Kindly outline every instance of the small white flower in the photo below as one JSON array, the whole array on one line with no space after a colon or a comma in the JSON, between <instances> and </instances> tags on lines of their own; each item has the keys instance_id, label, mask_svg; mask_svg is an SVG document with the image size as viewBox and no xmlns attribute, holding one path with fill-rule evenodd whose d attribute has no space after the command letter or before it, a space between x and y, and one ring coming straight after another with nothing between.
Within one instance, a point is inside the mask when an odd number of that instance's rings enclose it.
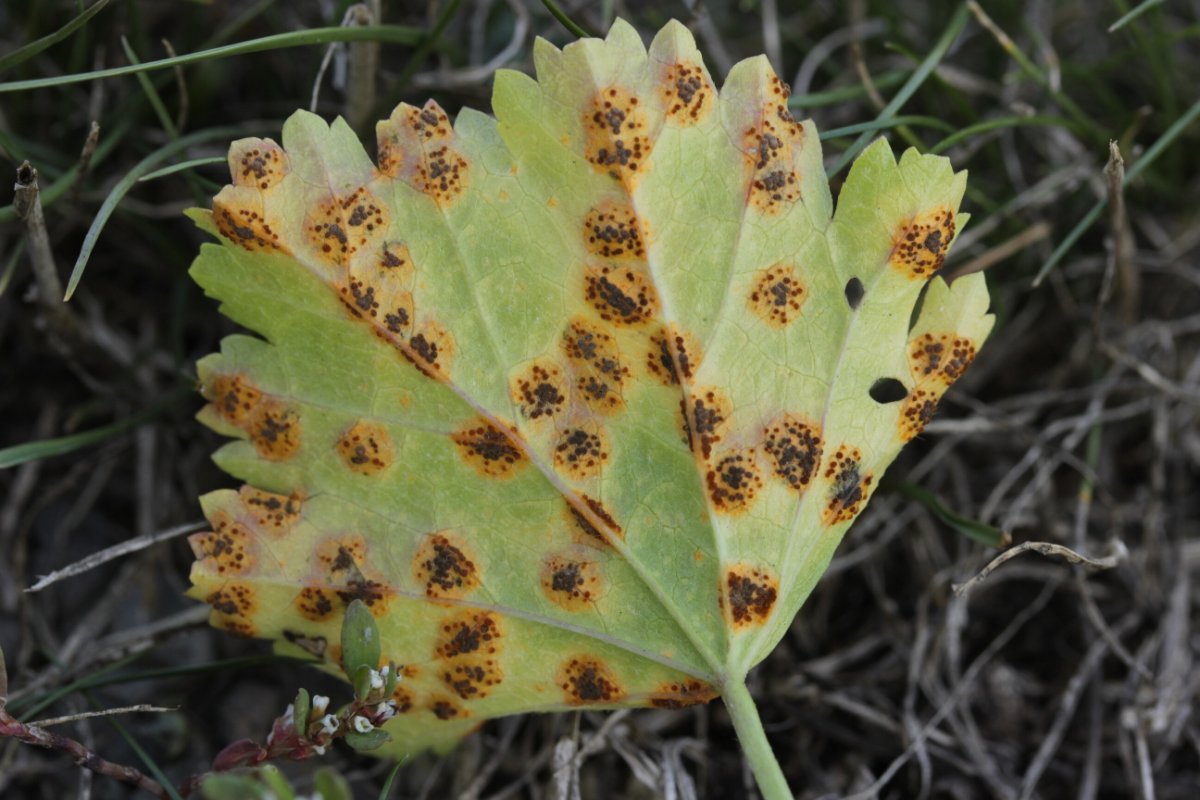
<instances>
[{"instance_id":1,"label":"small white flower","mask_svg":"<svg viewBox=\"0 0 1200 800\"><path fill-rule=\"evenodd\" d=\"M338 729L339 725L337 717L332 714L327 714L320 720L321 728L323 733L332 734Z\"/></svg>"},{"instance_id":2,"label":"small white flower","mask_svg":"<svg viewBox=\"0 0 1200 800\"><path fill-rule=\"evenodd\" d=\"M370 673L370 682L372 690L382 690L385 685L385 679L384 674L379 671L371 670Z\"/></svg>"},{"instance_id":3,"label":"small white flower","mask_svg":"<svg viewBox=\"0 0 1200 800\"><path fill-rule=\"evenodd\" d=\"M313 695L311 703L312 714L324 714L328 706L329 700L328 696L317 695Z\"/></svg>"},{"instance_id":4,"label":"small white flower","mask_svg":"<svg viewBox=\"0 0 1200 800\"><path fill-rule=\"evenodd\" d=\"M384 680L386 681L390 673L391 664L385 665L380 668L379 673Z\"/></svg>"},{"instance_id":5,"label":"small white flower","mask_svg":"<svg viewBox=\"0 0 1200 800\"><path fill-rule=\"evenodd\" d=\"M318 755L324 755L326 752L326 745L314 745L312 749Z\"/></svg>"},{"instance_id":6,"label":"small white flower","mask_svg":"<svg viewBox=\"0 0 1200 800\"><path fill-rule=\"evenodd\" d=\"M352 725L357 732L365 734L374 729L374 725L367 718L360 716L355 716L352 720Z\"/></svg>"},{"instance_id":7,"label":"small white flower","mask_svg":"<svg viewBox=\"0 0 1200 800\"><path fill-rule=\"evenodd\" d=\"M397 712L397 707L394 701L388 700L377 705L374 710L374 714L381 722L391 719Z\"/></svg>"}]
</instances>

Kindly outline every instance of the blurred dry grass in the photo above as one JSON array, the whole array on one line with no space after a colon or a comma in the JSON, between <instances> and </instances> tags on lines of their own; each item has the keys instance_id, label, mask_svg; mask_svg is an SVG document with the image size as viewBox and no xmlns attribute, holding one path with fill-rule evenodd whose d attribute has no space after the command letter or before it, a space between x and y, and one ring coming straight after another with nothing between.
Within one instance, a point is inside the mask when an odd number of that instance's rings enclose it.
<instances>
[{"instance_id":1,"label":"blurred dry grass","mask_svg":"<svg viewBox=\"0 0 1200 800\"><path fill-rule=\"evenodd\" d=\"M950 272L987 268L999 325L971 372L889 474L931 489L959 514L1005 529L1017 541L1049 541L1097 558L1123 546L1118 566L1100 573L1032 553L1020 555L961 597L952 592L996 554L947 528L927 508L896 491L879 493L785 641L751 679L778 756L802 797L964 798L1196 798L1200 777L1195 577L1200 573L1200 125L1186 125L1125 191L1123 215L1098 217L1038 287L1031 281L1077 222L1109 191L1103 170L1114 138L1130 167L1196 104L1194 76L1200 74L1200 3L1159 4L1112 34L1105 30L1128 6L1035 0L989 7L993 31L975 13L936 70L899 113L935 117L971 135L943 146L956 165L970 169L972 222L956 246ZM207 461L218 440L193 421L192 364L231 329L185 275L200 238L180 213L224 182L218 165L136 186L106 226L66 320L30 268L25 230L5 211L0 221L0 447L98 428L154 407L150 420L87 447L0 471L0 643L7 660L12 708L41 717L144 702L178 710L120 718L130 737L175 781L203 768L221 746L243 736L261 737L300 685L335 695L343 689L300 667L263 660L267 647L214 632L182 596L191 554L176 536L30 595L22 591L39 576L110 545L200 519L195 497L230 482ZM720 703L693 710L520 718L491 723L445 760L419 756L400 771L398 797L745 797L754 791ZM790 3L605 3L649 34L671 16L690 22L718 78L734 60L764 51L823 130L872 119L938 39L957 5L878 1ZM51 257L64 280L96 211L115 182L173 135L136 78L122 77L0 95L0 159L10 175L27 158L50 187L78 162L93 119L101 133L89 170L44 209ZM527 70L533 35L564 43L573 37L533 0L475 0L460 4L384 3L384 22L427 30L449 8L448 28L422 53L399 43L381 46L374 100L337 88L352 59L335 51L319 97L320 112L376 119L401 100L486 107L492 69L501 64ZM52 77L126 63L121 35L142 61L213 45L340 23L345 2L150 3L114 2L75 35L1 75L0 81ZM308 106L324 49L311 47L245 55L149 74L170 124L185 133L234 124L270 136L293 108ZM126 797L129 790L76 769L62 756L0 740L0 795L13 798ZM76 3L11 0L0 7L0 57L57 28L77 12ZM92 719L61 728L112 760L141 766L138 755L107 721ZM340 751L333 757L363 797L377 797L384 766ZM914 122L887 135L930 149L946 134ZM577 2L564 10L592 31L607 27L601 9ZM186 158L222 155L217 141L187 149ZM142 674L78 692L71 682ZM826 141L830 164L853 139Z\"/></svg>"}]
</instances>

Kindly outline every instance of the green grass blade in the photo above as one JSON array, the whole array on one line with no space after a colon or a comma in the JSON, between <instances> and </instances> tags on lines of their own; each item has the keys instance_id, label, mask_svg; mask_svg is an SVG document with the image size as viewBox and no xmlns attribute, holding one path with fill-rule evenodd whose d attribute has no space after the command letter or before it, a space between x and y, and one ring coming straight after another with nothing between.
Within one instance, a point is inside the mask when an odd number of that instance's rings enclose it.
<instances>
[{"instance_id":1,"label":"green grass blade","mask_svg":"<svg viewBox=\"0 0 1200 800\"><path fill-rule=\"evenodd\" d=\"M1008 127L1041 126L1077 128L1076 123L1061 117L1046 115L1035 115L1033 116L1010 116L991 119L960 129L936 144L928 150L932 154L940 154L956 144L977 135Z\"/></svg>"},{"instance_id":2,"label":"green grass blade","mask_svg":"<svg viewBox=\"0 0 1200 800\"><path fill-rule=\"evenodd\" d=\"M916 115L909 115L877 119L872 121L821 131L818 137L823 141L861 133L888 129L906 125L913 125L936 128L945 131L954 131L955 127L936 117Z\"/></svg>"},{"instance_id":3,"label":"green grass blade","mask_svg":"<svg viewBox=\"0 0 1200 800\"><path fill-rule=\"evenodd\" d=\"M110 0L99 0L65 25L54 32L27 44L0 58L0 73L25 61L66 38L82 27L109 4Z\"/></svg>"},{"instance_id":4,"label":"green grass blade","mask_svg":"<svg viewBox=\"0 0 1200 800\"><path fill-rule=\"evenodd\" d=\"M158 92L145 73L138 73L136 77L145 95L160 123L169 138L173 140L179 137L179 133ZM121 36L121 43L127 58L132 65L140 65L141 63L125 36Z\"/></svg>"},{"instance_id":5,"label":"green grass blade","mask_svg":"<svg viewBox=\"0 0 1200 800\"><path fill-rule=\"evenodd\" d=\"M901 483L896 486L896 490L902 495L919 503L940 520L961 534L988 547L1000 548L1009 543L1010 538L1007 533L994 527L958 514L946 507L937 495L913 483Z\"/></svg>"},{"instance_id":6,"label":"green grass blade","mask_svg":"<svg viewBox=\"0 0 1200 800\"><path fill-rule=\"evenodd\" d=\"M404 762L401 760L395 763L388 776L380 792L378 800L388 800L391 794L394 782Z\"/></svg>"},{"instance_id":7,"label":"green grass blade","mask_svg":"<svg viewBox=\"0 0 1200 800\"><path fill-rule=\"evenodd\" d=\"M146 174L137 179L138 183L150 181L173 174L203 166L225 164L227 160L225 156L211 156L198 158L170 165Z\"/></svg>"},{"instance_id":8,"label":"green grass blade","mask_svg":"<svg viewBox=\"0 0 1200 800\"><path fill-rule=\"evenodd\" d=\"M163 411L185 397L192 393L190 388L177 390L164 399L148 408L122 421L68 436L31 442L0 449L0 470L32 461L73 452L77 450L109 439L128 430L135 428Z\"/></svg>"},{"instance_id":9,"label":"green grass blade","mask_svg":"<svg viewBox=\"0 0 1200 800\"><path fill-rule=\"evenodd\" d=\"M968 18L968 7L961 4L952 17L949 24L930 52L893 98L877 116L877 120L885 120L894 116L932 73L964 28ZM871 136L869 131L863 133L843 154L829 174L831 177L842 171L869 143Z\"/></svg>"},{"instance_id":10,"label":"green grass blade","mask_svg":"<svg viewBox=\"0 0 1200 800\"><path fill-rule=\"evenodd\" d=\"M114 716L106 716L106 720L121 736L134 752L152 777L161 785L172 800L184 800L174 787L171 781L140 744ZM89 695L88 701L96 708L102 707Z\"/></svg>"},{"instance_id":11,"label":"green grass blade","mask_svg":"<svg viewBox=\"0 0 1200 800\"><path fill-rule=\"evenodd\" d=\"M1149 147L1132 167L1126 171L1123 185L1127 186L1153 163L1155 159L1175 141L1200 115L1200 101L1197 101L1178 119ZM1107 197L1102 197L1063 239L1040 269L1031 285L1036 288L1071 249L1078 240L1101 215L1108 202Z\"/></svg>"},{"instance_id":12,"label":"green grass blade","mask_svg":"<svg viewBox=\"0 0 1200 800\"><path fill-rule=\"evenodd\" d=\"M542 4L551 15L571 33L580 38L592 38L596 35L590 32L584 27L573 21L561 8L554 0L541 0Z\"/></svg>"},{"instance_id":13,"label":"green grass blade","mask_svg":"<svg viewBox=\"0 0 1200 800\"><path fill-rule=\"evenodd\" d=\"M230 139L247 133L243 126L228 126L201 130L174 140L148 155L135 165L112 189L97 213L86 235L68 283L63 302L69 301L80 281L97 240L105 225L121 200L143 175L150 173L154 167L191 146L209 141Z\"/></svg>"},{"instance_id":14,"label":"green grass blade","mask_svg":"<svg viewBox=\"0 0 1200 800\"><path fill-rule=\"evenodd\" d=\"M463 0L450 0L442 10L428 34L423 38L410 56L397 79L398 85L406 85L420 65L437 44L443 32L457 12Z\"/></svg>"},{"instance_id":15,"label":"green grass blade","mask_svg":"<svg viewBox=\"0 0 1200 800\"><path fill-rule=\"evenodd\" d=\"M268 36L178 56L124 66L47 78L0 83L0 94L86 82L103 78L122 76L163 69L244 54L309 45L317 45L348 41L377 41L401 44L416 44L425 40L424 32L415 28L393 25L355 27L325 27Z\"/></svg>"},{"instance_id":16,"label":"green grass blade","mask_svg":"<svg viewBox=\"0 0 1200 800\"><path fill-rule=\"evenodd\" d=\"M857 83L851 85L800 95L792 95L788 101L789 109L798 110L827 106L850 101L863 97L868 93L863 85ZM902 83L911 72L904 70L892 70L880 74L874 78L874 85L880 89L889 89Z\"/></svg>"},{"instance_id":17,"label":"green grass blade","mask_svg":"<svg viewBox=\"0 0 1200 800\"><path fill-rule=\"evenodd\" d=\"M1108 33L1113 33L1140 16L1147 11L1157 6L1162 4L1163 0L1144 0L1144 1L1121 17L1107 29Z\"/></svg>"}]
</instances>

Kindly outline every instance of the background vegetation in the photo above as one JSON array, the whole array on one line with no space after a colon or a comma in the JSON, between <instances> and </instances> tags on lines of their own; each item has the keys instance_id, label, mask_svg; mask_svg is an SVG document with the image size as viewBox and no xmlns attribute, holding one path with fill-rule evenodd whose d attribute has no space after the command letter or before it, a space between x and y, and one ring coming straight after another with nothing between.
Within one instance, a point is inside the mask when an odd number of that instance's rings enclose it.
<instances>
[{"instance_id":1,"label":"background vegetation","mask_svg":"<svg viewBox=\"0 0 1200 800\"><path fill-rule=\"evenodd\" d=\"M563 15L590 31L604 31L617 13L649 35L672 16L694 29L718 83L734 60L764 52L793 88L796 112L817 120L836 188L847 154L875 134L949 156L972 175L966 207L974 216L945 269L952 274L987 269L999 323L986 349L922 438L906 450L779 649L752 678L778 756L803 797L1194 798L1200 775L1195 577L1200 573L1200 124L1200 3L1036 1L967 5L885 0L564 3ZM364 134L400 100L486 108L494 67L528 70L536 34L565 45L575 35L536 0L383 2L382 27L342 34L378 42L376 68L368 46L326 48L316 30L344 22L348 2L109 1L49 46L31 45L77 18L84 2L9 0L0 5L0 165L12 177L27 159L38 172L47 248L4 200L0 223L0 645L7 659L9 711L25 721L140 703L169 709L76 721L55 728L108 758L178 782L206 767L221 747L241 737L261 738L300 686L345 698L347 691L298 665L271 659L267 647L206 628L204 610L183 598L191 556L181 534L200 519L196 496L231 482L208 461L219 440L195 422L194 363L232 329L185 275L201 237L180 214L224 184L223 149L236 135L275 135L288 113L313 102L326 117L347 113ZM510 719L488 725L444 761L422 755L401 768L393 797L737 797L753 793L723 708L717 703L699 709ZM0 739L0 794L11 798L128 797L132 790L73 767L67 756ZM982 543L996 529L1102 560L1103 570L1037 552L1020 555L960 596L953 592L997 554ZM387 767L343 750L328 755L363 797L378 797ZM135 551L28 594L37 577L130 539ZM258 40L259 44L149 71L94 79L84 73ZM203 162L145 182L136 178L196 158ZM1124 177L1109 169L1110 139L1125 158ZM60 303L64 284L79 281L70 304ZM310 766L285 767L303 786Z\"/></svg>"}]
</instances>

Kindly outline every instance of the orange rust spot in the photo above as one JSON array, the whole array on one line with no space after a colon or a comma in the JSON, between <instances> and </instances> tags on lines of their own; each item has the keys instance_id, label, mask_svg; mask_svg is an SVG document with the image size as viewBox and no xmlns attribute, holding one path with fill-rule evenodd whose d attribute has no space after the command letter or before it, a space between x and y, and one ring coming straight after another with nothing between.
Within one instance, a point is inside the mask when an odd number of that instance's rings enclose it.
<instances>
[{"instance_id":1,"label":"orange rust spot","mask_svg":"<svg viewBox=\"0 0 1200 800\"><path fill-rule=\"evenodd\" d=\"M336 449L342 461L350 471L360 475L369 476L376 475L388 468L394 462L395 454L390 433L387 428L379 424L366 421L358 421L337 440Z\"/></svg>"},{"instance_id":2,"label":"orange rust spot","mask_svg":"<svg viewBox=\"0 0 1200 800\"><path fill-rule=\"evenodd\" d=\"M685 681L667 683L659 686L650 697L649 702L654 707L670 709L677 709L707 703L719 696L715 688L709 684L695 679L690 679Z\"/></svg>"},{"instance_id":3,"label":"orange rust spot","mask_svg":"<svg viewBox=\"0 0 1200 800\"><path fill-rule=\"evenodd\" d=\"M466 610L449 615L443 619L434 652L435 659L447 660L463 657L494 656L499 655L503 633L499 616L492 612L472 610Z\"/></svg>"},{"instance_id":4,"label":"orange rust spot","mask_svg":"<svg viewBox=\"0 0 1200 800\"><path fill-rule=\"evenodd\" d=\"M256 563L256 547L253 537L243 525L231 521L223 515L218 515L213 519L214 528L212 532L196 534L189 538L189 543L196 558L201 560L202 566L221 575L241 575L253 569Z\"/></svg>"},{"instance_id":5,"label":"orange rust spot","mask_svg":"<svg viewBox=\"0 0 1200 800\"><path fill-rule=\"evenodd\" d=\"M584 155L597 171L607 173L624 184L627 191L632 189L639 173L645 173L650 147L645 112L639 106L639 99L624 87L612 86L595 93L582 120L585 134Z\"/></svg>"},{"instance_id":6,"label":"orange rust spot","mask_svg":"<svg viewBox=\"0 0 1200 800\"><path fill-rule=\"evenodd\" d=\"M900 440L907 442L919 435L924 428L932 418L937 409L941 394L932 385L925 388L918 387L912 390L906 398L903 404L898 424Z\"/></svg>"},{"instance_id":7,"label":"orange rust spot","mask_svg":"<svg viewBox=\"0 0 1200 800\"><path fill-rule=\"evenodd\" d=\"M554 448L553 457L556 468L565 473L570 479L581 480L598 476L609 457L609 443L603 429L597 423L586 421L577 426L565 428L559 433Z\"/></svg>"},{"instance_id":8,"label":"orange rust spot","mask_svg":"<svg viewBox=\"0 0 1200 800\"><path fill-rule=\"evenodd\" d=\"M235 185L266 191L279 184L290 169L286 154L277 143L269 139L244 139L236 141L231 145L228 158L232 179Z\"/></svg>"},{"instance_id":9,"label":"orange rust spot","mask_svg":"<svg viewBox=\"0 0 1200 800\"><path fill-rule=\"evenodd\" d=\"M763 448L771 460L774 474L785 481L790 488L798 493L803 492L809 484L820 463L822 448L821 436L817 425L790 414L784 414L780 419L764 428L763 437Z\"/></svg>"},{"instance_id":10,"label":"orange rust spot","mask_svg":"<svg viewBox=\"0 0 1200 800\"><path fill-rule=\"evenodd\" d=\"M607 538L588 518L585 514L568 501L566 505L565 518L572 534L572 539L578 544L594 547L606 547L610 546Z\"/></svg>"},{"instance_id":11,"label":"orange rust spot","mask_svg":"<svg viewBox=\"0 0 1200 800\"><path fill-rule=\"evenodd\" d=\"M779 329L787 326L798 317L808 293L793 266L785 263L781 263L759 271L748 297L748 303L752 313L773 328Z\"/></svg>"},{"instance_id":12,"label":"orange rust spot","mask_svg":"<svg viewBox=\"0 0 1200 800\"><path fill-rule=\"evenodd\" d=\"M824 478L832 483L822 514L823 521L829 526L852 520L860 512L868 497L873 477L870 473L863 474L861 468L862 455L859 449L843 444L837 450L824 467Z\"/></svg>"},{"instance_id":13,"label":"orange rust spot","mask_svg":"<svg viewBox=\"0 0 1200 800\"><path fill-rule=\"evenodd\" d=\"M750 168L749 200L752 206L764 214L772 215L780 213L800 198L800 178L794 168L795 153L804 143L804 128L795 121L787 107L787 99L791 90L776 76L772 75L766 94L765 103L759 123L748 128L743 135L743 146Z\"/></svg>"},{"instance_id":14,"label":"orange rust spot","mask_svg":"<svg viewBox=\"0 0 1200 800\"><path fill-rule=\"evenodd\" d=\"M243 638L251 638L257 636L257 630L256 626L246 620L227 618L220 618L214 621L215 625L236 636Z\"/></svg>"},{"instance_id":15,"label":"orange rust spot","mask_svg":"<svg viewBox=\"0 0 1200 800\"><path fill-rule=\"evenodd\" d=\"M644 241L639 220L631 206L605 202L589 210L585 217L583 227L584 243L589 253L610 261L640 261L645 259L646 254Z\"/></svg>"},{"instance_id":16,"label":"orange rust spot","mask_svg":"<svg viewBox=\"0 0 1200 800\"><path fill-rule=\"evenodd\" d=\"M509 478L516 474L527 464L528 460L524 452L513 440L510 433L483 419L477 419L450 436L464 461L482 475L495 478Z\"/></svg>"},{"instance_id":17,"label":"orange rust spot","mask_svg":"<svg viewBox=\"0 0 1200 800\"><path fill-rule=\"evenodd\" d=\"M899 227L893 237L893 248L888 262L894 269L912 279L929 278L941 268L956 231L954 211L943 205L920 213Z\"/></svg>"},{"instance_id":18,"label":"orange rust spot","mask_svg":"<svg viewBox=\"0 0 1200 800\"><path fill-rule=\"evenodd\" d=\"M386 241L381 247L377 265L382 273L390 275L392 279L406 283L414 277L415 267L409 247L406 243L398 241Z\"/></svg>"},{"instance_id":19,"label":"orange rust spot","mask_svg":"<svg viewBox=\"0 0 1200 800\"><path fill-rule=\"evenodd\" d=\"M444 599L463 599L479 585L479 572L464 541L458 536L447 530L428 535L421 541L413 560L413 574L417 583L423 586L426 597Z\"/></svg>"},{"instance_id":20,"label":"orange rust spot","mask_svg":"<svg viewBox=\"0 0 1200 800\"><path fill-rule=\"evenodd\" d=\"M566 403L568 390L567 382L562 370L557 364L549 361L539 361L531 364L513 378L510 389L513 401L522 416L528 420L549 419L563 411Z\"/></svg>"},{"instance_id":21,"label":"orange rust spot","mask_svg":"<svg viewBox=\"0 0 1200 800\"><path fill-rule=\"evenodd\" d=\"M675 63L664 65L660 81L659 96L668 120L680 125L692 125L706 117L713 107L716 94L715 89L707 73L701 65L688 61L680 61Z\"/></svg>"},{"instance_id":22,"label":"orange rust spot","mask_svg":"<svg viewBox=\"0 0 1200 800\"><path fill-rule=\"evenodd\" d=\"M330 619L336 610L340 608L339 600L334 590L316 587L304 587L295 598L293 602L300 614L308 620L319 622Z\"/></svg>"},{"instance_id":23,"label":"orange rust spot","mask_svg":"<svg viewBox=\"0 0 1200 800\"><path fill-rule=\"evenodd\" d=\"M778 579L765 567L755 567L742 563L733 566L726 570L723 586L723 606L728 618L735 629L741 629L765 623L774 607L778 594Z\"/></svg>"},{"instance_id":24,"label":"orange rust spot","mask_svg":"<svg viewBox=\"0 0 1200 800\"><path fill-rule=\"evenodd\" d=\"M254 590L248 585L237 583L229 583L208 595L205 600L213 609L216 614L225 617L251 617L257 608Z\"/></svg>"},{"instance_id":25,"label":"orange rust spot","mask_svg":"<svg viewBox=\"0 0 1200 800\"><path fill-rule=\"evenodd\" d=\"M382 582L365 578L360 573L349 579L344 585L334 590L339 599L346 605L358 600L364 603L369 609L374 617L379 618L385 616L390 606L391 601L395 594L394 590Z\"/></svg>"},{"instance_id":26,"label":"orange rust spot","mask_svg":"<svg viewBox=\"0 0 1200 800\"><path fill-rule=\"evenodd\" d=\"M389 176L402 178L414 188L430 197L440 206L445 207L461 196L467 187L468 163L455 146L455 135L447 115L436 102L430 100L421 109L404 103L394 111L391 117L377 126L379 169Z\"/></svg>"},{"instance_id":27,"label":"orange rust spot","mask_svg":"<svg viewBox=\"0 0 1200 800\"><path fill-rule=\"evenodd\" d=\"M567 660L561 667L556 681L565 694L565 700L568 705L610 704L619 702L625 694L617 679L604 663L595 657L580 655Z\"/></svg>"},{"instance_id":28,"label":"orange rust spot","mask_svg":"<svg viewBox=\"0 0 1200 800\"><path fill-rule=\"evenodd\" d=\"M649 337L649 347L646 363L649 373L660 383L665 386L679 385L681 375L684 380L691 379L700 362L700 350L691 334L680 333L673 324L667 328L661 328Z\"/></svg>"},{"instance_id":29,"label":"orange rust spot","mask_svg":"<svg viewBox=\"0 0 1200 800\"><path fill-rule=\"evenodd\" d=\"M951 333L927 333L909 343L909 360L911 372L917 379L919 383L925 383L927 379L938 383L947 388L962 376L975 358L976 350L974 343L968 338L958 337Z\"/></svg>"},{"instance_id":30,"label":"orange rust spot","mask_svg":"<svg viewBox=\"0 0 1200 800\"><path fill-rule=\"evenodd\" d=\"M590 609L604 591L604 583L599 564L593 560L573 558L567 555L558 554L549 556L544 560L541 572L541 587L544 595L554 603L567 611L576 612Z\"/></svg>"},{"instance_id":31,"label":"orange rust spot","mask_svg":"<svg viewBox=\"0 0 1200 800\"><path fill-rule=\"evenodd\" d=\"M698 388L691 394L685 432L694 451L705 460L709 460L714 445L720 442L727 428L732 406L729 400L715 388Z\"/></svg>"},{"instance_id":32,"label":"orange rust spot","mask_svg":"<svg viewBox=\"0 0 1200 800\"><path fill-rule=\"evenodd\" d=\"M406 348L401 350L402 355L420 371L428 377L436 377L436 371L447 372L455 352L455 342L449 331L437 322L430 320L415 328Z\"/></svg>"},{"instance_id":33,"label":"orange rust spot","mask_svg":"<svg viewBox=\"0 0 1200 800\"><path fill-rule=\"evenodd\" d=\"M365 561L367 547L365 538L360 534L351 534L345 536L324 538L317 543L314 554L314 563L317 571L331 582L345 581L348 577L361 577L360 567Z\"/></svg>"},{"instance_id":34,"label":"orange rust spot","mask_svg":"<svg viewBox=\"0 0 1200 800\"><path fill-rule=\"evenodd\" d=\"M396 712L399 714L407 713L413 709L414 705L414 699L412 693L401 686L397 686L392 693L391 698L396 706Z\"/></svg>"},{"instance_id":35,"label":"orange rust spot","mask_svg":"<svg viewBox=\"0 0 1200 800\"><path fill-rule=\"evenodd\" d=\"M310 245L319 259L331 265L344 265L355 255L383 236L389 224L388 216L382 204L362 186L346 194L332 195L319 202L316 208L306 218L304 228Z\"/></svg>"},{"instance_id":36,"label":"orange rust spot","mask_svg":"<svg viewBox=\"0 0 1200 800\"><path fill-rule=\"evenodd\" d=\"M705 480L710 502L715 511L722 514L739 514L745 512L753 503L762 484L759 467L756 462L756 455L753 448L743 448L723 454L706 473Z\"/></svg>"},{"instance_id":37,"label":"orange rust spot","mask_svg":"<svg viewBox=\"0 0 1200 800\"><path fill-rule=\"evenodd\" d=\"M236 374L234 375L217 375L211 379L205 395L211 401L216 412L227 422L241 428L247 421L262 398L262 392L252 385L244 375Z\"/></svg>"},{"instance_id":38,"label":"orange rust spot","mask_svg":"<svg viewBox=\"0 0 1200 800\"><path fill-rule=\"evenodd\" d=\"M468 701L486 698L496 686L503 682L503 672L495 659L479 658L475 659L457 659L445 666L441 674L442 682L462 699Z\"/></svg>"},{"instance_id":39,"label":"orange rust spot","mask_svg":"<svg viewBox=\"0 0 1200 800\"><path fill-rule=\"evenodd\" d=\"M268 251L290 254L290 250L281 242L279 234L266 219L261 194L253 190L237 187L226 187L213 200L213 220L220 234L229 241L251 252Z\"/></svg>"},{"instance_id":40,"label":"orange rust spot","mask_svg":"<svg viewBox=\"0 0 1200 800\"><path fill-rule=\"evenodd\" d=\"M431 699L429 709L437 719L445 721L453 719L470 717L470 712L463 708L457 703L449 698L441 697L436 697Z\"/></svg>"},{"instance_id":41,"label":"orange rust spot","mask_svg":"<svg viewBox=\"0 0 1200 800\"><path fill-rule=\"evenodd\" d=\"M265 399L257 405L244 427L258 454L263 458L270 461L280 461L289 459L296 454L300 446L300 424L298 414L283 403L272 399Z\"/></svg>"},{"instance_id":42,"label":"orange rust spot","mask_svg":"<svg viewBox=\"0 0 1200 800\"><path fill-rule=\"evenodd\" d=\"M628 368L624 366L614 337L597 326L580 318L575 318L569 322L563 334L562 347L575 375L575 387L589 409L595 413L613 414L624 406L622 391L624 383L630 373Z\"/></svg>"},{"instance_id":43,"label":"orange rust spot","mask_svg":"<svg viewBox=\"0 0 1200 800\"><path fill-rule=\"evenodd\" d=\"M249 513L259 527L275 538L281 537L289 533L301 516L303 497L300 492L294 492L290 495L280 495L259 490L244 484L238 492L243 506Z\"/></svg>"},{"instance_id":44,"label":"orange rust spot","mask_svg":"<svg viewBox=\"0 0 1200 800\"><path fill-rule=\"evenodd\" d=\"M599 314L602 319L623 326L638 326L650 320L659 311L659 301L653 285L641 268L636 266L616 266L605 264L592 264L587 267L584 277L586 300Z\"/></svg>"}]
</instances>

